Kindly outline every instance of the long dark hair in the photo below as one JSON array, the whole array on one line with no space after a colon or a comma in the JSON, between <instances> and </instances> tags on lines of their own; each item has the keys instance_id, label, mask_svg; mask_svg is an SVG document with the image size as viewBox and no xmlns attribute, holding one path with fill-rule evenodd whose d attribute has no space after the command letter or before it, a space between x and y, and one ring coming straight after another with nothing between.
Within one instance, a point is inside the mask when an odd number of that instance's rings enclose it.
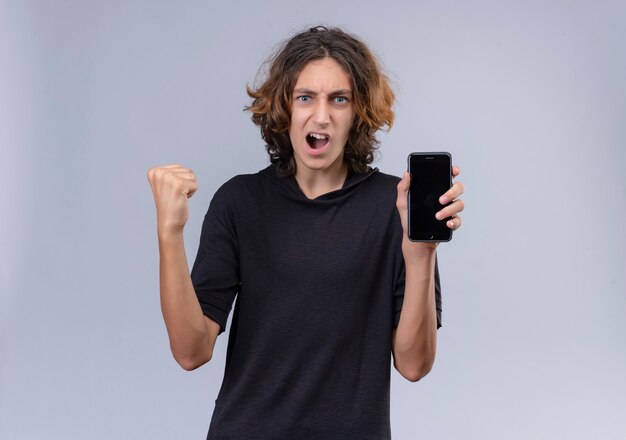
<instances>
[{"instance_id":1,"label":"long dark hair","mask_svg":"<svg viewBox=\"0 0 626 440\"><path fill-rule=\"evenodd\" d=\"M337 61L350 75L352 82L355 119L344 150L344 160L350 172L364 173L374 158L374 151L379 145L374 133L384 127L391 128L394 120L393 104L395 98L387 77L382 71L378 61L365 44L355 37L337 28L328 28L319 26L297 34L285 42L279 50L264 63L269 66L265 79L259 87L253 88L247 87L247 93L254 101L244 109L252 113L252 121L259 126L272 164L276 164L279 175L294 175L296 167L289 135L292 94L297 77L307 63L323 58L330 57Z\"/></svg>"}]
</instances>

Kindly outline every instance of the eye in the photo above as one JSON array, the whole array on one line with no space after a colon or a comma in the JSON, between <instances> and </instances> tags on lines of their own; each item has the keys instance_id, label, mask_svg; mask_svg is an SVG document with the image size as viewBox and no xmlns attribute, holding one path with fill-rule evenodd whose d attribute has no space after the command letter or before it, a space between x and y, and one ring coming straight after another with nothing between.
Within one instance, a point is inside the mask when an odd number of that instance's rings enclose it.
<instances>
[{"instance_id":1,"label":"eye","mask_svg":"<svg viewBox=\"0 0 626 440\"><path fill-rule=\"evenodd\" d=\"M340 104L344 104L348 102L348 98L344 96L338 96L334 98L335 103Z\"/></svg>"},{"instance_id":2,"label":"eye","mask_svg":"<svg viewBox=\"0 0 626 440\"><path fill-rule=\"evenodd\" d=\"M311 97L307 95L301 95L296 98L296 100L300 102L305 103L309 102L311 99Z\"/></svg>"}]
</instances>

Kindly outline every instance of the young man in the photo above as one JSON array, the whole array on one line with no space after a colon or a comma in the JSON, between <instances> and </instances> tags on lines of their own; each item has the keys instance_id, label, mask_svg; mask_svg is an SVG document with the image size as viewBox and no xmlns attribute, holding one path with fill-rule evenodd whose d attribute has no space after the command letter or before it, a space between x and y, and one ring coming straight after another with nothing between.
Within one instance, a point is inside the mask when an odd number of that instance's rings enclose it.
<instances>
[{"instance_id":1,"label":"young man","mask_svg":"<svg viewBox=\"0 0 626 440\"><path fill-rule=\"evenodd\" d=\"M407 236L407 196L410 178L407 172L401 180L370 168L376 143L375 132L393 123L393 94L375 58L362 42L341 30L318 27L293 36L272 59L266 79L258 89L248 91L254 102L248 107L267 144L271 165L257 174L235 176L216 192L204 220L198 253L190 275L183 245L183 229L188 217L187 199L197 190L194 172L177 164L149 169L148 177L155 197L161 265L161 305L174 357L185 370L193 370L210 360L217 335L224 331L232 305L236 299L230 330L224 379L216 403L207 439L390 439L389 404L390 359L403 377L415 382L429 372L435 359L436 330L440 325L441 301L434 243L411 243ZM453 217L446 224L452 229L460 228L463 185L457 182L439 201L446 205L437 218Z\"/></svg>"}]
</instances>

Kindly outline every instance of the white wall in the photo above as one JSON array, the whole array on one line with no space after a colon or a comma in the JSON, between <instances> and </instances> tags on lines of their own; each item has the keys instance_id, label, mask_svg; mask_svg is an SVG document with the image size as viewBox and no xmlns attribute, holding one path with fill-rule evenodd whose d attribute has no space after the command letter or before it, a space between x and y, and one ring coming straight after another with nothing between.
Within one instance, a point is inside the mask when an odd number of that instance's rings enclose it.
<instances>
[{"instance_id":1,"label":"white wall","mask_svg":"<svg viewBox=\"0 0 626 440\"><path fill-rule=\"evenodd\" d=\"M259 65L278 42L307 27L318 24L340 25L364 38L381 58L397 89L397 124L383 139L379 169L400 175L410 151L444 149L452 153L467 189L464 225L452 242L439 247L444 299L444 326L439 332L438 358L433 372L415 385L392 373L392 428L395 439L622 439L626 434L626 391L625 248L626 180L621 173L626 157L626 7L623 2L545 1L399 2L395 5L354 0L303 2L255 2L75 1L0 1L0 439L180 439L204 438L223 372L227 335L220 336L214 361L193 373L183 372L171 357L158 303L158 257L153 200L144 172L153 165L180 161L198 174L200 189L193 198L186 233L188 260L195 258L202 218L215 189L232 175L260 170L268 161L258 132L242 109L247 102L244 84L253 82Z\"/></svg>"}]
</instances>

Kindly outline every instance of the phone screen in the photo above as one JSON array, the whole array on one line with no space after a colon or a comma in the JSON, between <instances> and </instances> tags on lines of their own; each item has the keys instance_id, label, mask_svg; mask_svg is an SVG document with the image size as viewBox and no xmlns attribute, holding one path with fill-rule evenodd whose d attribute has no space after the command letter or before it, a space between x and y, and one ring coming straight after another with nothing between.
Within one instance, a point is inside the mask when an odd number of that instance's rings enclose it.
<instances>
[{"instance_id":1,"label":"phone screen","mask_svg":"<svg viewBox=\"0 0 626 440\"><path fill-rule=\"evenodd\" d=\"M411 153L408 160L411 177L409 196L409 211L408 215L409 223L409 239L413 241L450 241L453 232L446 226L447 219L437 220L434 215L445 206L439 203L439 197L445 193L451 186L451 155L447 153Z\"/></svg>"}]
</instances>

